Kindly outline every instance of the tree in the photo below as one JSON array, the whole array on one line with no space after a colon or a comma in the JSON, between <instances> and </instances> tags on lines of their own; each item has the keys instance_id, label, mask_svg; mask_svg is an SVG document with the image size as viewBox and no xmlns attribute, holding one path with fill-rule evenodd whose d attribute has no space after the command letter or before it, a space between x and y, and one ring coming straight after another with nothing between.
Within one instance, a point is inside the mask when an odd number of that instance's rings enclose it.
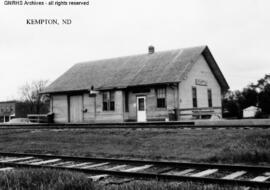
<instances>
[{"instance_id":1,"label":"tree","mask_svg":"<svg viewBox=\"0 0 270 190\"><path fill-rule=\"evenodd\" d=\"M244 109L251 106L257 106L257 100L258 94L256 90L256 89L249 85L246 89L245 87L241 93L241 96L242 98L239 103L240 103L242 109Z\"/></svg>"},{"instance_id":2,"label":"tree","mask_svg":"<svg viewBox=\"0 0 270 190\"><path fill-rule=\"evenodd\" d=\"M257 106L261 108L262 114L266 116L270 114L270 75L267 74L262 78L258 80L256 84L252 83L250 84L241 91L239 90L233 92L229 91L224 98L223 103L224 108L228 113L227 112L228 117L236 117L241 118L241 116L242 110L250 106Z\"/></svg>"},{"instance_id":3,"label":"tree","mask_svg":"<svg viewBox=\"0 0 270 190\"><path fill-rule=\"evenodd\" d=\"M261 109L263 114L269 115L270 113L270 75L268 74L266 74L263 78L258 80L257 83L258 84L253 85L256 89L258 92L258 105Z\"/></svg>"},{"instance_id":4,"label":"tree","mask_svg":"<svg viewBox=\"0 0 270 190\"><path fill-rule=\"evenodd\" d=\"M259 93L258 99L259 103L258 101L259 106L264 114L270 114L270 84L266 84L263 90Z\"/></svg>"},{"instance_id":5,"label":"tree","mask_svg":"<svg viewBox=\"0 0 270 190\"><path fill-rule=\"evenodd\" d=\"M240 103L239 103L241 99L243 99L240 91L228 91L225 96L223 100L223 107L224 117L237 118L242 118L241 106Z\"/></svg>"},{"instance_id":6,"label":"tree","mask_svg":"<svg viewBox=\"0 0 270 190\"><path fill-rule=\"evenodd\" d=\"M41 93L46 87L48 83L48 80L39 80L37 81L33 81L31 84L27 83L20 88L20 90L22 102L24 102L29 108L30 113L33 114L47 113L48 111L48 106L49 98L45 95L41 94Z\"/></svg>"}]
</instances>

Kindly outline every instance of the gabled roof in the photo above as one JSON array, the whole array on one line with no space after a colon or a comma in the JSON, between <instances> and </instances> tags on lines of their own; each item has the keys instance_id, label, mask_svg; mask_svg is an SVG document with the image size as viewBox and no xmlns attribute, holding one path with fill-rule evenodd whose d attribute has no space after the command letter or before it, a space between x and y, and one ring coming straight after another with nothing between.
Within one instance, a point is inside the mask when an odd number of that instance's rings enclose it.
<instances>
[{"instance_id":1,"label":"gabled roof","mask_svg":"<svg viewBox=\"0 0 270 190\"><path fill-rule=\"evenodd\" d=\"M250 106L242 110L247 111L252 111L260 109L259 108L255 106Z\"/></svg>"},{"instance_id":2,"label":"gabled roof","mask_svg":"<svg viewBox=\"0 0 270 190\"><path fill-rule=\"evenodd\" d=\"M89 90L93 85L95 90L101 90L117 88L125 88L134 86L181 82L186 72L188 72L190 68L198 59L200 55L204 56L209 64L210 67L217 79L223 90L227 90L229 87L225 79L217 65L207 46L199 46L201 47L196 47L181 49L160 52L156 52L152 54L145 54L130 56L108 59L75 64L75 65L52 83L43 93L53 93L73 91L78 91Z\"/></svg>"}]
</instances>

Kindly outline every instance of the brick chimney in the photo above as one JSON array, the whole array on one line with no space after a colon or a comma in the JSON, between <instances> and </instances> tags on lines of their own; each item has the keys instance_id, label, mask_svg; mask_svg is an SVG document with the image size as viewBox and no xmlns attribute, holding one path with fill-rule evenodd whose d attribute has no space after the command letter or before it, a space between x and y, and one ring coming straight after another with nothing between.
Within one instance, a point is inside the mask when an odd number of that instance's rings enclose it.
<instances>
[{"instance_id":1,"label":"brick chimney","mask_svg":"<svg viewBox=\"0 0 270 190\"><path fill-rule=\"evenodd\" d=\"M152 54L156 51L155 50L154 46L149 46L148 49L148 54Z\"/></svg>"}]
</instances>

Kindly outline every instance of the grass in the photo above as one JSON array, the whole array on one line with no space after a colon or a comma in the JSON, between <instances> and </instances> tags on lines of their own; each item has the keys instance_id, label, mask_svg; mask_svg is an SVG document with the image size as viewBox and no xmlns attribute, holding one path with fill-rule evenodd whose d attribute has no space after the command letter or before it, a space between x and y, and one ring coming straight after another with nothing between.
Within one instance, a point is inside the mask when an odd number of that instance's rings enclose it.
<instances>
[{"instance_id":1,"label":"grass","mask_svg":"<svg viewBox=\"0 0 270 190\"><path fill-rule=\"evenodd\" d=\"M36 189L43 190L73 190L77 189L84 190L90 190L94 189L94 186L83 174L67 172L68 171L47 170L43 170L39 169L35 170L31 169L26 169L22 170L18 170L9 172L2 172L0 176L0 188L4 190L38 190Z\"/></svg>"},{"instance_id":2,"label":"grass","mask_svg":"<svg viewBox=\"0 0 270 190\"><path fill-rule=\"evenodd\" d=\"M46 153L64 155L124 158L150 159L159 160L194 161L236 163L270 163L270 129L263 129L241 130L234 129L224 130L210 130L212 129L198 130L166 129L145 129L141 130L127 129L95 129L91 130L77 130L63 131L41 130L0 130L0 151L13 152L40 153Z\"/></svg>"},{"instance_id":3,"label":"grass","mask_svg":"<svg viewBox=\"0 0 270 190\"><path fill-rule=\"evenodd\" d=\"M60 131L46 130L0 130L0 151L10 152L45 153L64 155L83 156L89 156L123 158L130 158L164 160L189 161L209 162L265 164L270 164L270 129L263 129L241 130L232 129L226 130L210 130L212 129L198 130L164 129L146 129L142 130L122 129L95 129L91 130L64 130ZM240 187L209 185L194 183L181 183L150 181L136 181L120 185L109 185L99 184L90 182L84 174L72 173L66 171L25 169L14 172L5 172L0 174L0 189L17 190L35 189L50 190L69 190L74 189L103 190L174 190L178 189L189 190L222 190L229 189L240 190Z\"/></svg>"},{"instance_id":4,"label":"grass","mask_svg":"<svg viewBox=\"0 0 270 190\"><path fill-rule=\"evenodd\" d=\"M208 185L196 183L186 182L182 183L170 182L146 181L135 181L119 185L113 185L99 184L92 182L88 179L86 175L78 173L72 173L65 171L52 170L30 169L25 169L21 170L7 172L2 172L0 176L0 184L1 190L180 190L178 189L185 190L228 190L226 189L239 190L243 188L228 186Z\"/></svg>"},{"instance_id":5,"label":"grass","mask_svg":"<svg viewBox=\"0 0 270 190\"><path fill-rule=\"evenodd\" d=\"M255 132L253 133L245 136L234 143L231 143L225 146L224 147L220 153L215 155L215 156L209 158L208 160L214 162L229 162L233 163L237 162L248 163L254 163L256 164L265 162L269 164L270 162L270 133L268 132L264 133L260 132Z\"/></svg>"}]
</instances>

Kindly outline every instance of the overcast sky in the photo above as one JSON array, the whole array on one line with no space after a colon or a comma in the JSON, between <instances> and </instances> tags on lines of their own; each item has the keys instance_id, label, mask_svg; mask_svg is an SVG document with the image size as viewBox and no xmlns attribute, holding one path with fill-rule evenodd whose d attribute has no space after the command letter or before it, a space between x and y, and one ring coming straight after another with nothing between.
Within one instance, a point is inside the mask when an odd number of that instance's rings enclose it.
<instances>
[{"instance_id":1,"label":"overcast sky","mask_svg":"<svg viewBox=\"0 0 270 190\"><path fill-rule=\"evenodd\" d=\"M18 88L27 82L41 79L53 81L74 64L78 62L122 56L135 54L146 53L148 45L154 45L157 51L167 50L193 46L208 45L232 90L240 89L262 77L270 71L270 0L264 0L135 0L90 0L90 6L84 7L70 7L4 6L1 0L0 9L0 101L19 98ZM69 25L52 26L38 25L26 25L26 18L45 18L72 19L73 23Z\"/></svg>"}]
</instances>

